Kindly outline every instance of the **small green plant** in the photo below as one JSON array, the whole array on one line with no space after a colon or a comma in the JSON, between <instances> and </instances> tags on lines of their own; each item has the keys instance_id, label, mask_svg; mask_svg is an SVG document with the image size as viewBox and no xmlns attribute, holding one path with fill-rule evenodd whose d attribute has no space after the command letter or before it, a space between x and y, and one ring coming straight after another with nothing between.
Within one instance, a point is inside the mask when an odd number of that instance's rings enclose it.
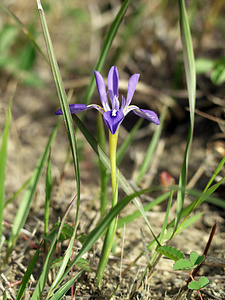
<instances>
[{"instance_id":1,"label":"small green plant","mask_svg":"<svg viewBox=\"0 0 225 300\"><path fill-rule=\"evenodd\" d=\"M197 290L201 299L203 300L200 290L201 289L205 287L209 284L209 279L204 276L200 277L199 281L194 280L193 273L193 271L203 263L205 256L203 255L199 256L195 251L192 251L190 255L190 259L187 259L183 253L179 250L176 248L169 246L161 246L157 248L157 251L168 258L174 261L175 261L174 266L174 271L186 271L189 273L191 280L188 284L188 289L193 290Z\"/></svg>"}]
</instances>

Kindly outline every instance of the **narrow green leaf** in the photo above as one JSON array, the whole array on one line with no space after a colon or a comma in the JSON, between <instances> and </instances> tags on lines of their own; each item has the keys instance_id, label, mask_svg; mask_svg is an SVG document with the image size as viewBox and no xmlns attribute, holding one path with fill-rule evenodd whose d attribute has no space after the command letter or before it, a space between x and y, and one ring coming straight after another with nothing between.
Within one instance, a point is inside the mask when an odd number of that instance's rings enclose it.
<instances>
[{"instance_id":1,"label":"narrow green leaf","mask_svg":"<svg viewBox=\"0 0 225 300\"><path fill-rule=\"evenodd\" d=\"M74 277L69 280L55 293L53 297L51 297L51 300L60 300L73 285L80 275L81 275L82 271L81 271L74 276Z\"/></svg>"},{"instance_id":2,"label":"narrow green leaf","mask_svg":"<svg viewBox=\"0 0 225 300\"><path fill-rule=\"evenodd\" d=\"M67 98L63 84L60 72L54 51L45 16L40 0L37 0L37 3L42 27L47 49L51 67L56 87L59 99L63 114L63 116L68 134L74 165L76 176L77 199L77 204L79 208L80 201L80 180L79 169L77 149L74 130L71 116L67 100ZM76 227L76 221L75 224Z\"/></svg>"},{"instance_id":3,"label":"narrow green leaf","mask_svg":"<svg viewBox=\"0 0 225 300\"><path fill-rule=\"evenodd\" d=\"M31 203L33 198L35 194L36 188L41 175L48 156L49 150L55 138L58 128L60 121L59 119L58 122L54 128L44 151L44 152L40 158L36 167L30 180L29 186L24 195L21 202L19 207L15 218L14 221L11 234L8 245L7 257L11 252L16 242L16 241L21 229L25 223L26 220L29 212Z\"/></svg>"},{"instance_id":4,"label":"narrow green leaf","mask_svg":"<svg viewBox=\"0 0 225 300\"><path fill-rule=\"evenodd\" d=\"M105 214L108 202L108 194L107 196L108 188L108 181L107 170L105 166L101 161L99 158L100 179L100 200L101 204L100 211L102 217ZM97 117L97 139L99 143L105 152L106 146L105 133L102 115L98 112Z\"/></svg>"},{"instance_id":5,"label":"narrow green leaf","mask_svg":"<svg viewBox=\"0 0 225 300\"><path fill-rule=\"evenodd\" d=\"M67 266L73 250L74 242L76 237L76 233L77 225L76 226L75 224L72 234L72 238L71 236L70 242L65 253L64 258L60 267L50 288L48 295L48 297L52 295L52 291L57 287L62 277ZM65 220L73 203L75 199L75 197L71 202L65 214L59 227L59 230L57 238L59 239L60 236L64 227ZM77 211L75 223L76 224L78 212Z\"/></svg>"},{"instance_id":6,"label":"narrow green leaf","mask_svg":"<svg viewBox=\"0 0 225 300\"><path fill-rule=\"evenodd\" d=\"M122 144L120 147L117 152L117 166L119 165L126 153L133 140L136 133L140 127L143 122L144 119L142 118L141 117L129 133L126 139Z\"/></svg>"},{"instance_id":7,"label":"narrow green leaf","mask_svg":"<svg viewBox=\"0 0 225 300\"><path fill-rule=\"evenodd\" d=\"M180 18L180 23L181 39L183 47L184 63L187 83L188 93L190 112L190 127L183 161L182 168L179 180L179 185L182 189L178 191L177 200L177 208L174 229L174 233L175 233L179 223L183 206L185 196L185 192L187 175L189 154L191 147L194 129L195 105L196 83L195 61L190 31L184 0L179 0Z\"/></svg>"},{"instance_id":8,"label":"narrow green leaf","mask_svg":"<svg viewBox=\"0 0 225 300\"><path fill-rule=\"evenodd\" d=\"M119 219L118 221L117 228L123 228L125 223L126 225L130 223L141 216L141 212L138 210L137 210L131 214ZM169 193L164 193L166 194L163 194L158 197L151 202L150 202L143 207L145 212L150 210L157 205L158 205L164 201L168 198ZM153 189L155 188L151 188L147 190L142 190L144 194L145 193L149 193L155 190Z\"/></svg>"},{"instance_id":9,"label":"narrow green leaf","mask_svg":"<svg viewBox=\"0 0 225 300\"><path fill-rule=\"evenodd\" d=\"M179 250L173 247L169 246L161 246L157 248L156 251L167 257L172 260L177 261L181 259L185 259L185 257L183 253Z\"/></svg>"},{"instance_id":10,"label":"narrow green leaf","mask_svg":"<svg viewBox=\"0 0 225 300\"><path fill-rule=\"evenodd\" d=\"M40 250L42 245L42 243L41 243L38 248L31 261L25 273L21 283L20 287L18 291L16 300L18 300L22 299L23 295L29 280L31 275L34 268L39 255Z\"/></svg>"},{"instance_id":11,"label":"narrow green leaf","mask_svg":"<svg viewBox=\"0 0 225 300\"><path fill-rule=\"evenodd\" d=\"M3 295L3 300L8 300L8 298L6 292L4 292Z\"/></svg>"},{"instance_id":12,"label":"narrow green leaf","mask_svg":"<svg viewBox=\"0 0 225 300\"><path fill-rule=\"evenodd\" d=\"M171 207L172 203L173 195L173 186L171 186L170 196L169 199L167 207L166 213L163 224L159 237L159 242L161 243L163 239L163 237L165 233L168 223L168 220Z\"/></svg>"},{"instance_id":13,"label":"narrow green leaf","mask_svg":"<svg viewBox=\"0 0 225 300\"><path fill-rule=\"evenodd\" d=\"M47 236L48 231L49 213L49 206L51 193L52 187L52 181L51 168L51 164L50 153L52 152L49 152L48 162L47 166L46 177L45 194L45 214L44 218L45 222L44 229L44 235Z\"/></svg>"},{"instance_id":14,"label":"narrow green leaf","mask_svg":"<svg viewBox=\"0 0 225 300\"><path fill-rule=\"evenodd\" d=\"M53 257L55 253L56 244L58 240L65 222L65 220L68 215L70 209L74 201L74 199L73 199L70 204L66 211L65 215L64 215L62 220L60 224L59 225L58 232L55 232L55 236L54 236L48 251L43 268L42 267L42 272L37 284L34 292L32 296L31 300L34 300L41 299L41 297L45 284L47 277L51 264Z\"/></svg>"},{"instance_id":15,"label":"narrow green leaf","mask_svg":"<svg viewBox=\"0 0 225 300\"><path fill-rule=\"evenodd\" d=\"M71 255L74 242L76 236L76 232L78 223L78 217L80 202L80 179L78 157L77 148L74 129L66 95L61 76L57 61L55 56L53 47L43 9L40 0L37 0L37 2L41 23L45 40L50 62L51 67L60 103L62 110L63 116L68 134L73 159L76 178L77 200L76 212L74 224L74 229L72 238L68 247L62 264L50 289L49 294L50 295L52 290L57 286L59 281L63 274L68 262ZM59 230L59 236L60 234L60 228Z\"/></svg>"},{"instance_id":16,"label":"narrow green leaf","mask_svg":"<svg viewBox=\"0 0 225 300\"><path fill-rule=\"evenodd\" d=\"M19 190L15 192L11 198L6 201L4 207L5 207L10 203L14 201L20 194L29 184L30 183L30 179L28 179L21 187L20 189L19 187Z\"/></svg>"},{"instance_id":17,"label":"narrow green leaf","mask_svg":"<svg viewBox=\"0 0 225 300\"><path fill-rule=\"evenodd\" d=\"M2 139L2 143L0 151L0 198L0 250L1 248L2 230L3 214L5 198L5 174L6 170L7 152L7 148L8 140L10 125L11 115L11 111L12 101L10 101L10 102L6 119L5 126Z\"/></svg>"},{"instance_id":18,"label":"narrow green leaf","mask_svg":"<svg viewBox=\"0 0 225 300\"><path fill-rule=\"evenodd\" d=\"M53 257L55 253L56 244L57 240L57 235L56 233L54 239L52 242L49 248L44 264L42 268L42 272L37 284L31 298L31 300L34 300L41 299L41 296L45 285L52 260Z\"/></svg>"}]
</instances>

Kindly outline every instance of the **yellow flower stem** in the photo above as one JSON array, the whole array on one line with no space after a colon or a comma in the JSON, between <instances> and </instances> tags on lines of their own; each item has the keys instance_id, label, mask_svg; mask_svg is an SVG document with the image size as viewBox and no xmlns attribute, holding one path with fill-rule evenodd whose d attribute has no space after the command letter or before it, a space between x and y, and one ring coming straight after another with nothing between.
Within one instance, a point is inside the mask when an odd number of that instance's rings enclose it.
<instances>
[{"instance_id":1,"label":"yellow flower stem","mask_svg":"<svg viewBox=\"0 0 225 300\"><path fill-rule=\"evenodd\" d=\"M109 225L105 238L101 253L100 260L96 276L96 278L99 288L101 287L101 282L108 260L111 250L115 233L117 224L117 216ZM118 187L116 173L116 154L118 135L118 129L117 131L113 136L109 130L109 142L110 156L111 170L112 192L112 207L113 207L117 204L118 196Z\"/></svg>"},{"instance_id":2,"label":"yellow flower stem","mask_svg":"<svg viewBox=\"0 0 225 300\"><path fill-rule=\"evenodd\" d=\"M113 195L115 191L117 186L116 169L116 152L117 148L118 134L118 129L114 135L109 131L109 145L110 155L111 173L112 189ZM117 200L114 204L115 201L113 196L112 198L112 207L113 207L117 204Z\"/></svg>"}]
</instances>

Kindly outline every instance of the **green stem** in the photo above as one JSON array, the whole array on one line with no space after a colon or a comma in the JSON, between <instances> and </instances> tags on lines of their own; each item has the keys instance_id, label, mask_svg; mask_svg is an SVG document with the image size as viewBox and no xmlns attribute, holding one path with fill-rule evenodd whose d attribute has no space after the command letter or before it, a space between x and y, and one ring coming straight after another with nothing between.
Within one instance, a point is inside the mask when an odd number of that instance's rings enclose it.
<instances>
[{"instance_id":1,"label":"green stem","mask_svg":"<svg viewBox=\"0 0 225 300\"><path fill-rule=\"evenodd\" d=\"M96 276L97 282L100 289L101 286L101 282L108 260L109 256L112 246L115 233L117 224L117 218L115 218L109 225L105 238L102 250L99 264ZM109 134L109 141L110 157L111 169L112 191L112 207L113 207L117 204L118 196L118 189L116 173L116 154L118 135L118 129L117 131L113 136L110 131Z\"/></svg>"},{"instance_id":2,"label":"green stem","mask_svg":"<svg viewBox=\"0 0 225 300\"><path fill-rule=\"evenodd\" d=\"M118 129L114 135L113 136L109 130L109 143L110 157L111 171L111 175L112 187L113 195L117 187L116 170L116 153L117 147L118 133ZM117 204L117 200L116 203L113 196L112 201L112 207L113 207Z\"/></svg>"}]
</instances>

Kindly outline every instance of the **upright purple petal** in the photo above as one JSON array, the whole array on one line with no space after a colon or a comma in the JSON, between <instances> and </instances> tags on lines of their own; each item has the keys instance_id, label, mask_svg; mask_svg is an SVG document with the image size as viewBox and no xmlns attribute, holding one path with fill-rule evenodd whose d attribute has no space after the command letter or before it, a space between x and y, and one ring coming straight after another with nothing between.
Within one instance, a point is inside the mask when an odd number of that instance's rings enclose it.
<instances>
[{"instance_id":1,"label":"upright purple petal","mask_svg":"<svg viewBox=\"0 0 225 300\"><path fill-rule=\"evenodd\" d=\"M122 111L121 110L115 111L117 110L111 110L113 111L108 111L103 114L103 117L104 121L111 132L113 134L115 134L118 129L118 128L122 122L124 118L124 115Z\"/></svg>"},{"instance_id":2,"label":"upright purple petal","mask_svg":"<svg viewBox=\"0 0 225 300\"><path fill-rule=\"evenodd\" d=\"M73 105L69 105L69 107L71 114L74 114L85 111L86 110L90 108L86 105L82 104L71 104ZM62 115L63 113L62 114L62 109L60 109L56 111L55 114L56 115Z\"/></svg>"},{"instance_id":3,"label":"upright purple petal","mask_svg":"<svg viewBox=\"0 0 225 300\"><path fill-rule=\"evenodd\" d=\"M129 106L130 103L133 97L136 87L137 84L140 76L141 75L137 73L137 74L132 75L129 80L128 85L127 97L126 102L126 107Z\"/></svg>"},{"instance_id":4,"label":"upright purple petal","mask_svg":"<svg viewBox=\"0 0 225 300\"><path fill-rule=\"evenodd\" d=\"M106 111L110 110L107 97L106 88L104 80L102 76L98 71L94 71L96 82L97 87L100 99L104 110Z\"/></svg>"},{"instance_id":5,"label":"upright purple petal","mask_svg":"<svg viewBox=\"0 0 225 300\"><path fill-rule=\"evenodd\" d=\"M113 66L109 71L108 76L108 91L113 91L109 93L111 94L110 95L111 99L113 99L112 94L117 96L117 98L119 94L118 93L119 77L117 67Z\"/></svg>"},{"instance_id":6,"label":"upright purple petal","mask_svg":"<svg viewBox=\"0 0 225 300\"><path fill-rule=\"evenodd\" d=\"M111 99L112 105L112 109L114 109L119 110L120 106L120 103L116 95L113 95L115 96Z\"/></svg>"},{"instance_id":7,"label":"upright purple petal","mask_svg":"<svg viewBox=\"0 0 225 300\"><path fill-rule=\"evenodd\" d=\"M140 108L132 110L132 112L139 116L144 118L151 122L155 123L156 125L160 125L160 123L157 115L154 111L143 109L138 109Z\"/></svg>"}]
</instances>

